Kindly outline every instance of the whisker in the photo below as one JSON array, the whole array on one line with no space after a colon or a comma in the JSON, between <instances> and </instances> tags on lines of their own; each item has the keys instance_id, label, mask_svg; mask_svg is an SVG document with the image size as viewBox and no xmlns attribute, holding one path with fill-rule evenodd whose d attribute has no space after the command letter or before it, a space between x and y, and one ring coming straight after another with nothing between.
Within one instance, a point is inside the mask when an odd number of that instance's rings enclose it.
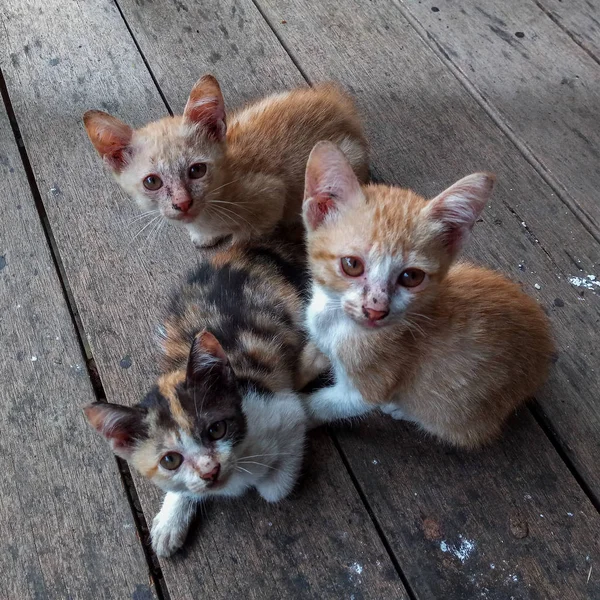
<instances>
[{"instance_id":1,"label":"whisker","mask_svg":"<svg viewBox=\"0 0 600 600\"><path fill-rule=\"evenodd\" d=\"M254 476L254 473L238 465L237 465L234 467L238 470L244 471L245 472L253 476Z\"/></svg>"},{"instance_id":2,"label":"whisker","mask_svg":"<svg viewBox=\"0 0 600 600\"><path fill-rule=\"evenodd\" d=\"M415 313L411 313L411 317L412 316L424 319L428 321L433 321L434 319L430 317L423 314Z\"/></svg>"},{"instance_id":3,"label":"whisker","mask_svg":"<svg viewBox=\"0 0 600 600\"><path fill-rule=\"evenodd\" d=\"M228 222L214 209L212 209L208 204L206 208L206 213L211 215L217 217L223 225L227 227L228 226Z\"/></svg>"},{"instance_id":4,"label":"whisker","mask_svg":"<svg viewBox=\"0 0 600 600\"><path fill-rule=\"evenodd\" d=\"M244 460L250 458L254 458L272 456L279 456L290 455L293 453L273 453L269 454L263 454L251 455L242 457L237 460Z\"/></svg>"},{"instance_id":5,"label":"whisker","mask_svg":"<svg viewBox=\"0 0 600 600\"><path fill-rule=\"evenodd\" d=\"M147 211L140 214L135 215L125 221L129 224L132 224L138 221L160 212L159 209L152 209L154 210Z\"/></svg>"},{"instance_id":6,"label":"whisker","mask_svg":"<svg viewBox=\"0 0 600 600\"><path fill-rule=\"evenodd\" d=\"M256 227L251 224L246 218L241 215L236 213L230 209L223 207L221 207L220 211L225 211L231 214L233 219L234 217L240 219L246 223L247 223L251 230L257 232L257 231Z\"/></svg>"},{"instance_id":7,"label":"whisker","mask_svg":"<svg viewBox=\"0 0 600 600\"><path fill-rule=\"evenodd\" d=\"M246 464L254 464L268 468L274 470L280 470L275 467L262 463L254 461L239 461L238 459L238 465L239 463Z\"/></svg>"},{"instance_id":8,"label":"whisker","mask_svg":"<svg viewBox=\"0 0 600 600\"><path fill-rule=\"evenodd\" d=\"M161 218L159 214L158 216L156 216L146 224L134 235L132 239L129 243L128 245L131 245L139 235L157 220Z\"/></svg>"},{"instance_id":9,"label":"whisker","mask_svg":"<svg viewBox=\"0 0 600 600\"><path fill-rule=\"evenodd\" d=\"M227 186L231 185L240 181L241 179L240 177L238 180L234 180L226 183L210 191L208 195L212 194L218 191Z\"/></svg>"}]
</instances>

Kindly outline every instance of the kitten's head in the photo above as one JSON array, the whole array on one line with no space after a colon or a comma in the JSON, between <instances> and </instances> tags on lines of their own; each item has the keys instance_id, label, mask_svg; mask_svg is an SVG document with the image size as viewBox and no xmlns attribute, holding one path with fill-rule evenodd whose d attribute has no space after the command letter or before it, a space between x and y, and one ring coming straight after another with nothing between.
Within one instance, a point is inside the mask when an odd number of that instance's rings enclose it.
<instances>
[{"instance_id":1,"label":"kitten's head","mask_svg":"<svg viewBox=\"0 0 600 600\"><path fill-rule=\"evenodd\" d=\"M197 335L192 345L187 370L175 371L160 377L156 385L139 405L132 407L96 402L85 408L86 415L91 424L107 438L115 454L127 460L144 475L166 491L201 493L221 493L235 469L236 449L246 436L246 421L241 409L242 398L227 358L216 338L206 331Z\"/></svg>"},{"instance_id":2,"label":"kitten's head","mask_svg":"<svg viewBox=\"0 0 600 600\"><path fill-rule=\"evenodd\" d=\"M303 215L308 237L309 260L314 280L328 300L339 305L349 317L365 327L379 328L422 313L435 296L437 287L467 239L474 224L489 198L493 187L494 175L479 172L462 179L429 201L406 189L377 185L361 186L344 156L337 147L329 142L319 142L312 151L307 166Z\"/></svg>"},{"instance_id":3,"label":"kitten's head","mask_svg":"<svg viewBox=\"0 0 600 600\"><path fill-rule=\"evenodd\" d=\"M224 103L218 81L210 75L205 75L194 86L187 102L183 116L167 117L136 130L110 115L101 111L87 111L83 118L88 135L96 149L113 172L120 185L145 210L158 210L165 218L190 222L203 213L207 206L207 196L217 187L221 185L221 164L224 154L226 128Z\"/></svg>"}]
</instances>

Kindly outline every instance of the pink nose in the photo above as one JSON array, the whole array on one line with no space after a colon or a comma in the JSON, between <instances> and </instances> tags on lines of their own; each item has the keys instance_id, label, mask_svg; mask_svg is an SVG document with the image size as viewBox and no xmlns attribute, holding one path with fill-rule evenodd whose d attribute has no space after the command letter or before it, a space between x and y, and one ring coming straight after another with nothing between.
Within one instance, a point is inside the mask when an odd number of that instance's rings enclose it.
<instances>
[{"instance_id":1,"label":"pink nose","mask_svg":"<svg viewBox=\"0 0 600 600\"><path fill-rule=\"evenodd\" d=\"M369 308L362 306L363 313L369 320L376 321L380 320L384 318L389 314L389 310L384 310L382 311Z\"/></svg>"},{"instance_id":2,"label":"pink nose","mask_svg":"<svg viewBox=\"0 0 600 600\"><path fill-rule=\"evenodd\" d=\"M216 481L219 475L220 471L220 464L217 464L211 471L200 475L201 478L206 481L210 481L212 482Z\"/></svg>"},{"instance_id":3,"label":"pink nose","mask_svg":"<svg viewBox=\"0 0 600 600\"><path fill-rule=\"evenodd\" d=\"M193 202L191 198L187 198L185 199L176 201L172 203L172 207L176 210L185 213L189 210L192 205L192 201Z\"/></svg>"}]
</instances>

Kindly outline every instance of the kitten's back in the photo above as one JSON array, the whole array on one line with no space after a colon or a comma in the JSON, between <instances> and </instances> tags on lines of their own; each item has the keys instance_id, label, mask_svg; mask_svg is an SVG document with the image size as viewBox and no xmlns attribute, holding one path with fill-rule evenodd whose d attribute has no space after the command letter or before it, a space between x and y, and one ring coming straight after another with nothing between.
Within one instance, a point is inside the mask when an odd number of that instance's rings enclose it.
<instances>
[{"instance_id":1,"label":"kitten's back","mask_svg":"<svg viewBox=\"0 0 600 600\"><path fill-rule=\"evenodd\" d=\"M270 96L233 113L228 123L228 156L231 164L241 171L269 173L284 178L289 187L286 198L296 200L291 211L296 213L303 197L304 175L307 160L312 149L319 140L330 140L342 149L359 179L365 182L368 175L367 144L356 107L351 97L339 87L331 83L324 83L316 86L299 88Z\"/></svg>"},{"instance_id":2,"label":"kitten's back","mask_svg":"<svg viewBox=\"0 0 600 600\"><path fill-rule=\"evenodd\" d=\"M190 275L187 283L174 294L162 332L162 346L164 351L162 366L165 371L185 368L192 340L199 331L206 329L217 337L228 357L238 379L273 392L293 389L297 360L305 341L302 331L302 318L307 279L302 247L268 239L249 245L238 244L205 260Z\"/></svg>"}]
</instances>

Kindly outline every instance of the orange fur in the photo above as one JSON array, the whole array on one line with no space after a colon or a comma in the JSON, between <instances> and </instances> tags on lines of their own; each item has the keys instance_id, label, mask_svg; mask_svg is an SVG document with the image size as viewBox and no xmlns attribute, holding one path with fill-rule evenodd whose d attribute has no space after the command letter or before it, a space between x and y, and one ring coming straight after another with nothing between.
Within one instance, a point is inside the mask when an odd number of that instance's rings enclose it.
<instances>
[{"instance_id":1,"label":"orange fur","mask_svg":"<svg viewBox=\"0 0 600 600\"><path fill-rule=\"evenodd\" d=\"M188 416L182 406L177 396L176 386L185 382L186 375L184 370L177 370L163 375L159 378L157 383L159 391L167 400L169 404L172 416L180 427L186 432L190 432L192 428L192 424Z\"/></svg>"},{"instance_id":2,"label":"orange fur","mask_svg":"<svg viewBox=\"0 0 600 600\"><path fill-rule=\"evenodd\" d=\"M348 186L336 191L335 205L322 221L310 220L311 203L317 202L315 195L307 194L306 207L310 269L323 297L336 298L341 316L339 321L331 317L331 306L309 308L309 324L323 347L327 346L365 402L375 406L392 405L386 412L395 411L443 440L470 448L496 438L505 419L541 386L546 377L554 348L547 319L537 303L523 293L518 286L495 272L464 263L451 264L489 195L494 178L480 173L463 180L430 202L409 190L380 185ZM376 301L389 294L390 314L381 321L370 323L361 313L362 306L372 298L375 277L386 278ZM363 277L347 277L339 266L341 257L356 256L366 263ZM399 274L409 267L426 272L424 283L411 290L401 288ZM336 156L322 149L312 157L307 169L312 170L314 160L329 163L331 178L342 166L335 164ZM334 343L318 333L325 320L311 327L311 309L318 319L330 319ZM451 204L464 196L467 201Z\"/></svg>"},{"instance_id":3,"label":"orange fur","mask_svg":"<svg viewBox=\"0 0 600 600\"><path fill-rule=\"evenodd\" d=\"M89 111L83 118L91 141L112 169L120 185L146 210L158 209L164 217L177 220L186 225L196 246L209 247L229 235L235 240L253 238L272 232L278 224L299 224L302 203L305 165L312 147L320 140L329 140L339 145L346 155L360 180L365 181L368 174L367 146L353 100L334 84L322 84L273 95L231 113L225 127L225 109L217 80L207 75L200 79L192 91L183 116L167 117L134 131L117 119L99 111ZM189 179L185 174L188 166L200 162L207 165L206 175L199 179ZM159 176L164 185L158 190L148 191L142 183L149 174ZM190 206L183 211L178 206Z\"/></svg>"}]
</instances>

